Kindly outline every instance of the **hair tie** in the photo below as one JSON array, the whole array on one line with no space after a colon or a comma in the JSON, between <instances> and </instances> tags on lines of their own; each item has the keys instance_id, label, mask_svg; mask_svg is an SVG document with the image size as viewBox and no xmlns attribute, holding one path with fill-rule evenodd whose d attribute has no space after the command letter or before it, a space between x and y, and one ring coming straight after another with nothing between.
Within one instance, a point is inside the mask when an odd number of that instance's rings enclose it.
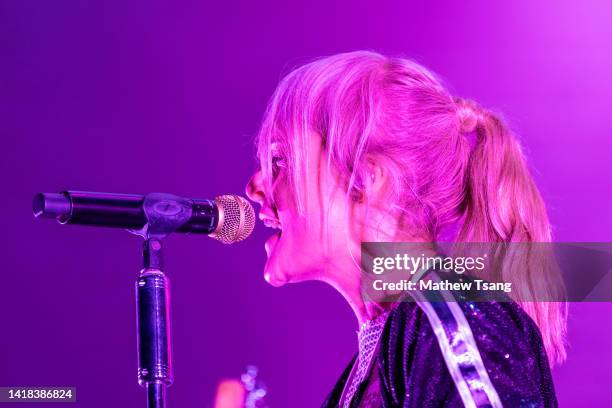
<instances>
[{"instance_id":1,"label":"hair tie","mask_svg":"<svg viewBox=\"0 0 612 408\"><path fill-rule=\"evenodd\" d=\"M459 119L459 131L462 133L470 133L474 131L478 123L478 119L474 112L469 109L460 109L458 113Z\"/></svg>"},{"instance_id":2,"label":"hair tie","mask_svg":"<svg viewBox=\"0 0 612 408\"><path fill-rule=\"evenodd\" d=\"M478 125L479 120L481 115L477 113L477 108L473 102L469 101L459 98L455 98L455 103L457 107L457 116L459 124L459 132L464 134L473 132Z\"/></svg>"}]
</instances>

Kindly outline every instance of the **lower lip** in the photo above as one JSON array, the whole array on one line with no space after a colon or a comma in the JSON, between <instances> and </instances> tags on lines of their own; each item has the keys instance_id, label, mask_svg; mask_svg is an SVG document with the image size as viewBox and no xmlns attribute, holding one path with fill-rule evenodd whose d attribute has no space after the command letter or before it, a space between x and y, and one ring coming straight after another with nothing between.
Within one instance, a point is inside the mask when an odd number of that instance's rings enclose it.
<instances>
[{"instance_id":1,"label":"lower lip","mask_svg":"<svg viewBox=\"0 0 612 408\"><path fill-rule=\"evenodd\" d=\"M268 256L269 256L277 242L280 238L281 234L281 231L279 231L266 240L265 245L265 249Z\"/></svg>"}]
</instances>

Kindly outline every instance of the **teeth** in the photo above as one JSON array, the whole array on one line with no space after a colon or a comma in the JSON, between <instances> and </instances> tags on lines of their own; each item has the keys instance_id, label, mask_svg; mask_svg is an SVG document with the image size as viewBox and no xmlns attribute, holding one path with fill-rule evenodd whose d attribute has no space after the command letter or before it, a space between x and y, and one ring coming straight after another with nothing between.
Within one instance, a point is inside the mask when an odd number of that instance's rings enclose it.
<instances>
[{"instance_id":1,"label":"teeth","mask_svg":"<svg viewBox=\"0 0 612 408\"><path fill-rule=\"evenodd\" d=\"M278 220L273 220L267 218L263 220L263 222L266 227L273 228L282 229L281 226L280 222L276 221Z\"/></svg>"}]
</instances>

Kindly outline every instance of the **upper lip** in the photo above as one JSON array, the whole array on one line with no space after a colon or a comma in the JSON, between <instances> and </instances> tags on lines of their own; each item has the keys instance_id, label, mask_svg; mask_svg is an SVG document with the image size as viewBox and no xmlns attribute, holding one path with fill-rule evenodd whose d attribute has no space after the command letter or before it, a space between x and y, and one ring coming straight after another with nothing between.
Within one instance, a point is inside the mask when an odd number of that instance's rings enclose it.
<instances>
[{"instance_id":1,"label":"upper lip","mask_svg":"<svg viewBox=\"0 0 612 408\"><path fill-rule=\"evenodd\" d=\"M280 221L276 218L262 211L262 212L259 213L259 217L266 227L282 229L282 225Z\"/></svg>"}]
</instances>

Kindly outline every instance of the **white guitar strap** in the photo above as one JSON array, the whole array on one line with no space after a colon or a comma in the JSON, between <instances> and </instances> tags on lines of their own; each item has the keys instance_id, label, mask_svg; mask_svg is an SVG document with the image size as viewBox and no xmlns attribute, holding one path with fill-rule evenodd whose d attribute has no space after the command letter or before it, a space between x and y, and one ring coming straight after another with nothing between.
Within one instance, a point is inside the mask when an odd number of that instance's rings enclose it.
<instances>
[{"instance_id":1,"label":"white guitar strap","mask_svg":"<svg viewBox=\"0 0 612 408\"><path fill-rule=\"evenodd\" d=\"M411 295L426 315L437 338L443 357L465 407L470 408L482 408L486 407L499 408L504 407L488 375L470 327L461 309L451 293L446 290L422 292L418 290L411 290ZM432 280L439 282L439 277L433 270L426 275Z\"/></svg>"}]
</instances>

